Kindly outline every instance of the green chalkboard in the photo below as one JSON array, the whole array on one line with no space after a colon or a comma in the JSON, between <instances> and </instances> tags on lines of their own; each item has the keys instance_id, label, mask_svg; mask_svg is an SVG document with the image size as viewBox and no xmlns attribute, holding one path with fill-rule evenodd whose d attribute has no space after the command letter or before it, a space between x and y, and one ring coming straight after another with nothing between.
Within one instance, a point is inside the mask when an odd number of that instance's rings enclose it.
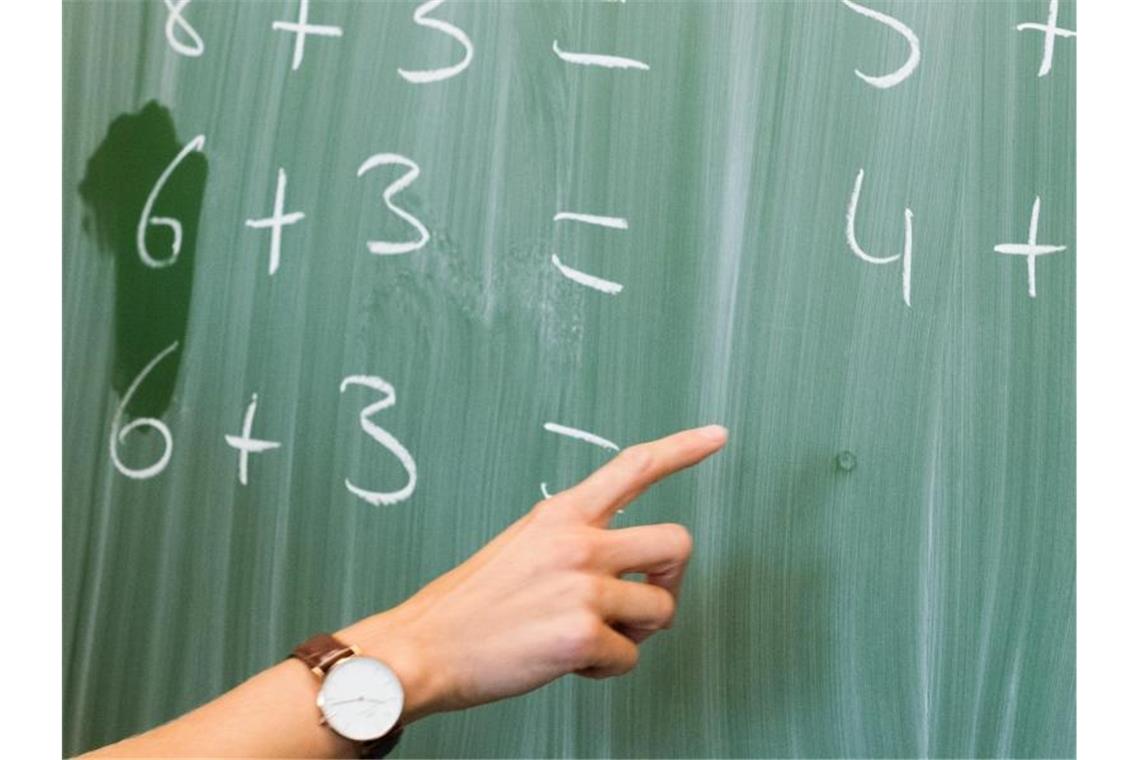
<instances>
[{"instance_id":1,"label":"green chalkboard","mask_svg":"<svg viewBox=\"0 0 1140 760\"><path fill-rule=\"evenodd\" d=\"M1075 9L1071 2L948 2L459 3L313 2L65 2L63 7L64 751L75 754L178 715L283 657L298 640L394 604L468 555L543 496L577 481L613 453L558 426L584 431L620 446L700 423L723 422L733 435L723 454L659 487L618 518L618 525L676 520L691 527L696 547L676 628L646 643L638 670L613 682L566 679L525 697L416 724L397 750L402 756L1066 756L1075 753ZM308 12L303 48L288 25Z\"/></svg>"}]
</instances>

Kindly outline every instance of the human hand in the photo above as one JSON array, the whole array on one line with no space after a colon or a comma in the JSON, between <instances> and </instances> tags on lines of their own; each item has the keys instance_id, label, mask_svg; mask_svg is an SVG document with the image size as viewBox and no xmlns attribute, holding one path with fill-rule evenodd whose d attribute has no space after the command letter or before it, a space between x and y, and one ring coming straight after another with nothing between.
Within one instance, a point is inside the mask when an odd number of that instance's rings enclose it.
<instances>
[{"instance_id":1,"label":"human hand","mask_svg":"<svg viewBox=\"0 0 1140 760\"><path fill-rule=\"evenodd\" d=\"M531 691L569 672L599 678L627 673L638 663L638 644L657 630L671 626L692 542L687 529L675 523L608 529L610 519L658 480L698 462L722 448L728 438L725 429L714 424L627 448L579 484L544 500L459 566L436 579L399 606L365 619L336 634L390 665L398 673L405 690L404 724L434 712L466 708ZM645 573L645 582L622 579L624 573Z\"/></svg>"}]
</instances>

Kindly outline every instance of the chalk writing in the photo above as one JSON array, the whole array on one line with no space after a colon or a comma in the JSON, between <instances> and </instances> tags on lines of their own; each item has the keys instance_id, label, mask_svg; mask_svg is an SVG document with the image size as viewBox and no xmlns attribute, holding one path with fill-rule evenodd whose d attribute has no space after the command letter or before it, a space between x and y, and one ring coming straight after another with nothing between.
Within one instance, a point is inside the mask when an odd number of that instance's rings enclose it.
<instances>
[{"instance_id":1,"label":"chalk writing","mask_svg":"<svg viewBox=\"0 0 1140 760\"><path fill-rule=\"evenodd\" d=\"M1028 293L1031 298L1036 298L1036 260L1038 256L1056 253L1066 250L1066 246L1037 244L1041 197L1037 195L1032 207L1027 244L1020 244L1008 243L995 246L994 251L1001 254L1025 256L1027 261L1028 283Z\"/></svg>"},{"instance_id":2,"label":"chalk writing","mask_svg":"<svg viewBox=\"0 0 1140 760\"><path fill-rule=\"evenodd\" d=\"M602 448L619 451L621 447L609 440L583 430L551 422L546 422L543 427L547 431L586 442Z\"/></svg>"},{"instance_id":3,"label":"chalk writing","mask_svg":"<svg viewBox=\"0 0 1140 760\"><path fill-rule=\"evenodd\" d=\"M900 254L883 257L872 256L863 250L856 239L855 226L856 217L864 174L863 169L859 169L846 213L846 240L851 251L859 258L871 264L888 264L900 259ZM910 307L912 240L912 224L913 214L910 208L906 208L904 214L904 249L901 255L902 260L903 298L905 304Z\"/></svg>"},{"instance_id":4,"label":"chalk writing","mask_svg":"<svg viewBox=\"0 0 1140 760\"><path fill-rule=\"evenodd\" d=\"M554 39L553 46L553 51L562 60L572 64L609 68L626 69L649 70L649 65L639 60L617 56L564 51L559 48L558 41Z\"/></svg>"},{"instance_id":5,"label":"chalk writing","mask_svg":"<svg viewBox=\"0 0 1140 760\"><path fill-rule=\"evenodd\" d=\"M157 197L176 168L194 150L202 151L205 143L205 135L198 135L187 143L161 174L148 195L136 229L136 245L141 259L145 265L154 268L165 268L175 263L181 250L182 240L182 223L176 219L151 215ZM157 260L150 256L146 243L146 234L149 226L166 227L172 231L171 253L168 259Z\"/></svg>"},{"instance_id":6,"label":"chalk writing","mask_svg":"<svg viewBox=\"0 0 1140 760\"><path fill-rule=\"evenodd\" d=\"M543 427L547 431L589 443L604 449L619 451L620 447L611 441L595 434L579 429L555 423L547 422ZM552 494L549 492L546 482L541 482L540 490L545 498L551 498ZM617 514L623 514L625 510L619 509Z\"/></svg>"},{"instance_id":7,"label":"chalk writing","mask_svg":"<svg viewBox=\"0 0 1140 760\"><path fill-rule=\"evenodd\" d=\"M151 478L162 472L168 464L172 455L173 447L172 436L168 426L157 418L138 418L124 426L120 427L127 406L141 384L160 362L178 348L179 342L175 341L152 359L132 382L122 397L112 421L110 440L110 454L115 468L126 477L139 480ZM155 430L163 437L163 452L157 461L150 466L139 469L127 467L119 457L118 447L132 431L141 428L150 428Z\"/></svg>"},{"instance_id":8,"label":"chalk writing","mask_svg":"<svg viewBox=\"0 0 1140 760\"><path fill-rule=\"evenodd\" d=\"M343 33L342 27L331 25L316 25L308 23L309 13L309 0L299 0L298 18L295 22L280 20L272 22L272 30L295 34L291 68L294 72L299 69L304 57L305 43L307 35L330 37L341 37Z\"/></svg>"},{"instance_id":9,"label":"chalk writing","mask_svg":"<svg viewBox=\"0 0 1140 760\"><path fill-rule=\"evenodd\" d=\"M269 217L258 219L246 219L245 226L256 229L270 228L271 233L268 272L271 277L277 270L280 260L282 230L284 226L295 224L305 218L305 214L299 211L295 212L284 213L285 197L287 178L284 169L279 167L278 171L273 214Z\"/></svg>"},{"instance_id":10,"label":"chalk writing","mask_svg":"<svg viewBox=\"0 0 1140 760\"><path fill-rule=\"evenodd\" d=\"M588 287L610 295L615 295L621 292L624 286L622 284L591 275L563 264L555 253L551 255L552 262L561 274L573 281Z\"/></svg>"},{"instance_id":11,"label":"chalk writing","mask_svg":"<svg viewBox=\"0 0 1140 760\"><path fill-rule=\"evenodd\" d=\"M445 0L428 0L417 7L413 13L413 19L416 24L437 30L457 40L465 49L464 57L459 63L441 68L421 70L407 70L398 67L397 72L407 81L418 84L442 81L457 75L470 65L474 52L474 48L470 39L461 29L447 22L427 17L430 13L445 2Z\"/></svg>"},{"instance_id":12,"label":"chalk writing","mask_svg":"<svg viewBox=\"0 0 1140 760\"><path fill-rule=\"evenodd\" d=\"M904 81L912 74L919 64L921 57L919 40L916 34L907 26L900 21L886 14L876 11L851 0L843 0L844 5L859 14L880 22L897 32L905 38L909 47L909 54L905 63L898 69L893 72L879 76L868 75L857 69L855 73L860 79L873 86L881 89L885 89L898 85Z\"/></svg>"},{"instance_id":13,"label":"chalk writing","mask_svg":"<svg viewBox=\"0 0 1140 760\"><path fill-rule=\"evenodd\" d=\"M557 212L554 217L554 221L572 221L614 229L618 229L625 230L629 227L627 219L620 217L605 216L572 212Z\"/></svg>"},{"instance_id":14,"label":"chalk writing","mask_svg":"<svg viewBox=\"0 0 1140 760\"><path fill-rule=\"evenodd\" d=\"M367 247L371 253L379 255L403 254L420 249L429 241L430 237L427 229L417 218L393 203L392 199L397 193L410 185L420 175L420 169L414 161L398 154L382 153L371 156L362 163L357 172L358 177L379 166L394 164L406 167L408 170L399 178L386 187L382 195L385 204L389 210L413 226L419 234L419 240L403 242L367 241Z\"/></svg>"},{"instance_id":15,"label":"chalk writing","mask_svg":"<svg viewBox=\"0 0 1140 760\"><path fill-rule=\"evenodd\" d=\"M192 0L164 0L168 13L164 29L167 42L175 52L188 57L200 57L204 52L204 43L201 37L185 18L181 12ZM190 39L190 45L180 40L175 31L176 27Z\"/></svg>"},{"instance_id":16,"label":"chalk writing","mask_svg":"<svg viewBox=\"0 0 1140 760\"><path fill-rule=\"evenodd\" d=\"M248 459L250 453L261 453L281 447L280 442L252 438L252 428L257 406L258 396L254 393L244 415L241 435L225 435L225 441L239 452L239 481L243 487L248 484Z\"/></svg>"},{"instance_id":17,"label":"chalk writing","mask_svg":"<svg viewBox=\"0 0 1140 760\"><path fill-rule=\"evenodd\" d=\"M360 413L359 419L362 429L373 439L394 455L404 468L407 476L407 483L399 490L388 492L370 491L353 484L350 479L345 478L345 485L350 492L372 505L393 505L405 500L411 496L415 489L417 478L416 464L409 452L394 436L371 421L371 416L396 404L396 397L394 387L380 377L363 375L355 375L344 378L340 387L341 394L349 387L355 385L371 388L379 392L381 396L379 400L365 407Z\"/></svg>"},{"instance_id":18,"label":"chalk writing","mask_svg":"<svg viewBox=\"0 0 1140 760\"><path fill-rule=\"evenodd\" d=\"M1076 31L1058 27L1057 22L1059 10L1058 0L1049 0L1047 20L1045 24L1029 22L1021 23L1015 26L1016 31L1040 31L1044 33L1044 43L1042 59L1037 76L1044 77L1050 73L1053 63L1055 43L1057 37L1064 37L1069 38L1076 37Z\"/></svg>"}]
</instances>

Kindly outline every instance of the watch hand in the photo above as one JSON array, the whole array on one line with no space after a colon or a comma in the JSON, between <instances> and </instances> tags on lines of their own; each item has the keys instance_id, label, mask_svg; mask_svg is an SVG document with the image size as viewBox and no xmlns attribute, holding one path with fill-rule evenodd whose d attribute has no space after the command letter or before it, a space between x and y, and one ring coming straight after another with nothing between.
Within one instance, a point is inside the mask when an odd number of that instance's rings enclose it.
<instances>
[{"instance_id":1,"label":"watch hand","mask_svg":"<svg viewBox=\"0 0 1140 760\"><path fill-rule=\"evenodd\" d=\"M364 700L364 697L356 697L334 701L326 704L329 707L333 707L350 703L354 702L358 702Z\"/></svg>"},{"instance_id":2,"label":"watch hand","mask_svg":"<svg viewBox=\"0 0 1140 760\"><path fill-rule=\"evenodd\" d=\"M356 701L368 702L374 704L379 705L391 701L391 698L379 699L370 698L361 696L363 697L358 697Z\"/></svg>"},{"instance_id":3,"label":"watch hand","mask_svg":"<svg viewBox=\"0 0 1140 760\"><path fill-rule=\"evenodd\" d=\"M362 696L335 701L327 704L328 707L336 707L334 706L355 702L369 702L377 704L382 704L391 700L393 698L387 698L380 700L370 698Z\"/></svg>"}]
</instances>

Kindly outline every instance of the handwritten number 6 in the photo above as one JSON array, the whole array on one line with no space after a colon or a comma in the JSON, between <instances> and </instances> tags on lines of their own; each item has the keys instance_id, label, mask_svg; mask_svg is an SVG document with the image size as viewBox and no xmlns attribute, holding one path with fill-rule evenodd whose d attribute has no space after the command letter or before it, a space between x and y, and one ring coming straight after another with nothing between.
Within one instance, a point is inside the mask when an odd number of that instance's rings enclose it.
<instances>
[{"instance_id":1,"label":"handwritten number 6","mask_svg":"<svg viewBox=\"0 0 1140 760\"><path fill-rule=\"evenodd\" d=\"M174 264L180 253L182 242L182 223L174 218L152 216L152 210L158 196L176 168L194 150L202 151L205 143L205 135L198 135L185 145L174 159L161 174L148 196L136 229L136 242L139 255L144 264L153 268L164 268ZM158 260L152 257L147 250L146 241L146 234L149 226L164 226L171 229L173 237L170 258Z\"/></svg>"},{"instance_id":2,"label":"handwritten number 6","mask_svg":"<svg viewBox=\"0 0 1140 760\"><path fill-rule=\"evenodd\" d=\"M133 381L123 396L113 418L110 439L110 452L115 468L126 477L138 480L148 479L157 475L163 471L171 458L173 447L173 440L168 426L157 418L138 418L121 427L127 406L142 383L160 362L178 348L179 342L175 341L151 360ZM139 428L151 428L157 430L164 440L163 452L158 461L147 467L135 469L126 466L119 457L118 448L129 434Z\"/></svg>"}]
</instances>

